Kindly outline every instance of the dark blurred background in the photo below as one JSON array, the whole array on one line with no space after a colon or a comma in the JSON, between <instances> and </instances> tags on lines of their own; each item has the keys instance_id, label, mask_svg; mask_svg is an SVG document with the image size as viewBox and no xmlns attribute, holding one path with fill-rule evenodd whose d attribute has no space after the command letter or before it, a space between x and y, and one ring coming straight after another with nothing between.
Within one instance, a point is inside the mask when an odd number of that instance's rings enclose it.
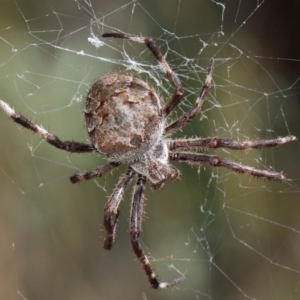
<instances>
[{"instance_id":1,"label":"dark blurred background","mask_svg":"<svg viewBox=\"0 0 300 300\"><path fill-rule=\"evenodd\" d=\"M132 252L128 232L128 221L131 190L127 192L121 205L121 213L116 242L111 252L102 248L103 235L102 224L103 206L126 166L99 180L72 185L68 178L73 172L93 169L106 162L101 156L68 154L53 148L31 133L19 127L0 112L0 141L1 145L0 166L0 299L231 299L299 299L300 261L299 215L300 207L299 184L299 141L275 149L255 150L239 153L222 150L212 152L257 168L272 169L286 173L290 181L283 183L258 180L224 170L199 169L179 164L175 165L182 171L181 179L154 193L148 186L146 192L146 213L141 240L146 252L151 254L156 272L165 281L186 273L186 280L174 288L157 292L151 289L139 263ZM163 99L173 92L144 45L107 40L98 49L87 41L89 37L99 38L103 32L116 30L153 37L182 81L186 91L186 102L181 108L182 112L188 110L203 82L210 57L215 59L214 85L203 107L203 113L176 136L217 136L240 139L267 138L291 134L300 137L299 101L300 55L299 37L300 19L300 2L296 0L285 1L229 1L217 2L205 0L121 1L15 1L1 0L0 37L0 98L11 104L15 109L65 140L87 141L82 113L86 92L95 78L111 71L131 71L130 59L142 64L139 75L157 88Z\"/></svg>"}]
</instances>

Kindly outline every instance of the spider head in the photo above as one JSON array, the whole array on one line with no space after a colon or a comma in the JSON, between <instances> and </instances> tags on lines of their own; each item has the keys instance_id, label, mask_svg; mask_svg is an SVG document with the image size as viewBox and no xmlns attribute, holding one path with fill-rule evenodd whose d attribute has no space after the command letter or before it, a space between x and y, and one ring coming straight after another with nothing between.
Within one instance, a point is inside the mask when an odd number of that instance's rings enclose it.
<instances>
[{"instance_id":1,"label":"spider head","mask_svg":"<svg viewBox=\"0 0 300 300\"><path fill-rule=\"evenodd\" d=\"M131 167L137 172L145 176L149 179L152 188L158 189L164 185L167 180L176 180L179 175L179 171L173 166L169 162L169 151L166 143L163 138L156 146L151 149L142 156L141 155L140 159L131 164Z\"/></svg>"}]
</instances>

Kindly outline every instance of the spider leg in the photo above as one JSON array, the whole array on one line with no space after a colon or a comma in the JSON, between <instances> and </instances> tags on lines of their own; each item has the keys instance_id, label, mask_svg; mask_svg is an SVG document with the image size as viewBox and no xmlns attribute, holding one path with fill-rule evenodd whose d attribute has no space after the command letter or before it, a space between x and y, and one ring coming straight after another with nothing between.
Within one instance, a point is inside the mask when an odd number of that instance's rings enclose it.
<instances>
[{"instance_id":1,"label":"spider leg","mask_svg":"<svg viewBox=\"0 0 300 300\"><path fill-rule=\"evenodd\" d=\"M192 121L193 119L201 110L203 102L211 87L213 68L214 64L214 60L212 59L211 58L208 68L207 74L204 85L203 86L195 103L191 111L183 115L176 120L165 128L164 135L165 136L169 135L177 131Z\"/></svg>"},{"instance_id":2,"label":"spider leg","mask_svg":"<svg viewBox=\"0 0 300 300\"><path fill-rule=\"evenodd\" d=\"M286 178L282 173L265 170L261 170L248 166L246 166L228 159L224 159L218 156L214 155L203 154L186 152L169 152L169 159L172 161L184 162L188 163L192 165L202 166L223 167L233 170L234 172L246 174L265 179L278 181L282 181Z\"/></svg>"},{"instance_id":3,"label":"spider leg","mask_svg":"<svg viewBox=\"0 0 300 300\"><path fill-rule=\"evenodd\" d=\"M116 187L111 195L108 200L104 208L104 224L106 231L106 235L104 243L104 248L109 251L112 247L112 246L115 239L117 223L119 215L119 211L118 207L122 199L125 190L128 186L134 177L136 173L132 168L128 168L126 173L119 181Z\"/></svg>"},{"instance_id":4,"label":"spider leg","mask_svg":"<svg viewBox=\"0 0 300 300\"><path fill-rule=\"evenodd\" d=\"M279 137L274 139L256 140L239 141L230 139L210 138L185 139L170 140L167 143L170 151L179 150L198 150L210 148L214 149L221 148L227 148L233 150L240 150L255 149L271 147L275 147L294 140L297 138L291 135L284 137Z\"/></svg>"},{"instance_id":5,"label":"spider leg","mask_svg":"<svg viewBox=\"0 0 300 300\"><path fill-rule=\"evenodd\" d=\"M19 114L15 113L14 109L9 106L6 102L0 100L0 106L9 117L15 122L19 124L37 134L44 139L50 144L55 147L59 149L74 153L92 152L97 151L93 145L82 143L71 141L61 141L58 137L51 133L50 133L40 126L33 123L23 116Z\"/></svg>"},{"instance_id":6,"label":"spider leg","mask_svg":"<svg viewBox=\"0 0 300 300\"><path fill-rule=\"evenodd\" d=\"M165 105L163 109L164 116L168 116L180 103L183 97L183 88L179 78L176 73L174 73L159 49L152 38L135 36L134 35L117 33L105 33L101 36L105 38L107 37L120 38L129 40L141 43L145 43L145 44L155 57L160 64L166 75L169 81L175 89L175 93L171 97Z\"/></svg>"},{"instance_id":7,"label":"spider leg","mask_svg":"<svg viewBox=\"0 0 300 300\"><path fill-rule=\"evenodd\" d=\"M121 163L117 162L111 162L99 167L92 171L84 173L77 172L73 174L70 178L70 180L72 183L76 183L84 180L88 180L96 178L101 177L113 169L121 165Z\"/></svg>"},{"instance_id":8,"label":"spider leg","mask_svg":"<svg viewBox=\"0 0 300 300\"><path fill-rule=\"evenodd\" d=\"M146 181L146 177L139 174L138 178L134 192L132 201L130 217L130 234L133 250L135 254L141 263L151 285L155 289L161 289L173 286L184 280L184 276L173 280L169 282L160 282L155 274L152 266L139 241L139 236L141 231L142 223L143 212L144 198L144 188Z\"/></svg>"}]
</instances>

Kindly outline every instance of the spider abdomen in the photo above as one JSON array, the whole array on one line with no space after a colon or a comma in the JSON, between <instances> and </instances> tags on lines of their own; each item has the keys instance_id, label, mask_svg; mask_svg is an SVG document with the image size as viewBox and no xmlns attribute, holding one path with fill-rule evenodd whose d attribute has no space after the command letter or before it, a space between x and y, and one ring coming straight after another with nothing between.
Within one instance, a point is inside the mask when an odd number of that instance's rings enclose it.
<instances>
[{"instance_id":1,"label":"spider abdomen","mask_svg":"<svg viewBox=\"0 0 300 300\"><path fill-rule=\"evenodd\" d=\"M157 142L161 139L163 133L164 125L159 98L151 88L143 81L137 78L128 75L110 74L97 79L94 83L88 93L85 106L85 118L87 130L93 145L102 153L111 159L121 161L132 161L155 146Z\"/></svg>"}]
</instances>

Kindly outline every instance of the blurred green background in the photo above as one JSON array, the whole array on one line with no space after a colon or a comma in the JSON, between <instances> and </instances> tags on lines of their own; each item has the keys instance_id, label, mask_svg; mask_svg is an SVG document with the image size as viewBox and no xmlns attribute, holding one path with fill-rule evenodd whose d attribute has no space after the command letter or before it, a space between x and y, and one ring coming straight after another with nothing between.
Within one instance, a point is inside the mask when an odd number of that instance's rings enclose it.
<instances>
[{"instance_id":1,"label":"blurred green background","mask_svg":"<svg viewBox=\"0 0 300 300\"><path fill-rule=\"evenodd\" d=\"M182 171L181 179L157 191L146 190L146 213L141 241L147 253L151 254L156 272L163 280L173 279L185 272L186 280L174 288L157 292L151 289L139 263L132 252L128 232L128 220L131 189L128 190L121 205L121 213L115 245L111 251L105 251L102 247L103 236L102 225L103 206L126 166L99 180L72 185L68 178L73 172L93 169L106 162L101 156L68 154L51 147L36 136L14 124L0 111L0 141L1 145L0 166L0 299L219 299L299 299L300 262L299 255L300 242L299 233L300 200L299 191L299 141L273 149L243 152L218 151L212 152L258 168L283 170L291 181L284 183L262 181L233 173L226 170L199 169L179 164L175 165ZM102 32L119 31L154 37L173 68L178 73L186 91L186 102L180 109L186 112L195 99L205 77L205 70L211 57L216 60L213 88L203 107L203 113L176 136L218 136L237 139L268 138L291 134L300 137L299 100L300 57L299 32L300 1L261 1L261 6L257 8L258 1L230 1L217 2L205 0L101 1L15 1L1 0L0 37L0 97L34 122L40 124L64 140L87 141L82 114L85 96L90 85L96 77L114 71L133 71L157 88L162 98L166 99L172 91L155 61L143 45L107 40L98 49L87 41L89 37L100 38ZM140 64L131 70L134 61Z\"/></svg>"}]
</instances>

